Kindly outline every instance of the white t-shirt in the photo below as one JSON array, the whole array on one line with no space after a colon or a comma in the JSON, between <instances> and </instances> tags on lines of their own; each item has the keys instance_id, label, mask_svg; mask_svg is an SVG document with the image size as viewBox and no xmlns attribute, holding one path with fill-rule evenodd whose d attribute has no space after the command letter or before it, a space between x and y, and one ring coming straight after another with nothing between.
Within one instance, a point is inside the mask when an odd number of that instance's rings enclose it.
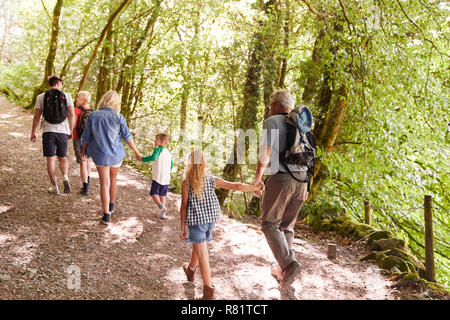
<instances>
[{"instance_id":1,"label":"white t-shirt","mask_svg":"<svg viewBox=\"0 0 450 320\"><path fill-rule=\"evenodd\" d=\"M163 148L163 149L158 157L152 164L152 179L159 183L161 185L168 185L170 182L170 177L172 161L172 156L170 152L167 148Z\"/></svg>"},{"instance_id":2,"label":"white t-shirt","mask_svg":"<svg viewBox=\"0 0 450 320\"><path fill-rule=\"evenodd\" d=\"M68 119L64 120L62 123L58 124L52 124L47 122L43 117L43 113L42 111L41 129L42 128L44 133L47 132L61 133L69 135L71 134ZM44 98L45 92L37 96L36 100L35 109L39 109L43 111L44 103ZM65 96L66 96L67 102L68 107L72 106L73 107L74 106L72 98L69 94L64 92Z\"/></svg>"}]
</instances>

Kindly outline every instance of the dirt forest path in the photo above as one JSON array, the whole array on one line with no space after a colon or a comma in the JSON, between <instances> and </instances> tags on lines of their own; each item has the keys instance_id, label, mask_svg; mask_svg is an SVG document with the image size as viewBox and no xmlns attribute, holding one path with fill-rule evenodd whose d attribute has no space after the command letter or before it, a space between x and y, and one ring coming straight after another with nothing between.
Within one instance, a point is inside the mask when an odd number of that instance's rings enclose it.
<instances>
[{"instance_id":1,"label":"dirt forest path","mask_svg":"<svg viewBox=\"0 0 450 320\"><path fill-rule=\"evenodd\" d=\"M110 226L104 226L99 223L101 217L98 176L95 168L91 176L91 195L83 196L78 193L81 184L71 142L69 142L70 176L73 191L69 194L53 195L47 190L50 186L42 153L41 131L35 144L29 141L33 113L8 102L4 97L0 98L0 299L192 299L201 294L202 284L199 271L193 284L186 281L181 265L189 259L190 245L179 240L179 213L180 195L168 194L168 219L164 221L159 219L148 195L150 180L127 166L122 166L118 178L117 208ZM213 234L214 240L209 244L213 283L217 287L217 299L281 299L278 283L271 275L270 266L274 259L256 220L237 221L223 215ZM297 299L396 299L398 292L390 288L391 282L367 264L358 261L364 253L360 247L338 243L338 258L332 262L326 256L327 238L319 237L304 226L297 231L294 249L299 260L304 266L302 279L295 282ZM59 184L63 183L58 171ZM78 283L76 279L78 270L80 275Z\"/></svg>"}]
</instances>

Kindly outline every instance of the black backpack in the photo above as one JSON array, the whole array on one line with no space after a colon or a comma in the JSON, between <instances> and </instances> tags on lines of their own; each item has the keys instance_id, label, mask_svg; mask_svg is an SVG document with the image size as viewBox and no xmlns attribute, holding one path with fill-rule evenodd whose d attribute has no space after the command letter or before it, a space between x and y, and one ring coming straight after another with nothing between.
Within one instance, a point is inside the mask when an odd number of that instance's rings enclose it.
<instances>
[{"instance_id":1,"label":"black backpack","mask_svg":"<svg viewBox=\"0 0 450 320\"><path fill-rule=\"evenodd\" d=\"M43 110L43 115L46 122L53 124L57 124L62 123L66 119L68 115L68 111L67 100L65 94L61 91L57 89L51 89L45 93L44 97Z\"/></svg>"},{"instance_id":2,"label":"black backpack","mask_svg":"<svg viewBox=\"0 0 450 320\"><path fill-rule=\"evenodd\" d=\"M79 139L80 139L83 133L85 125L87 118L94 110L90 109L86 109L81 106L77 106L82 112L80 115L78 125L76 128L77 134Z\"/></svg>"},{"instance_id":3,"label":"black backpack","mask_svg":"<svg viewBox=\"0 0 450 320\"><path fill-rule=\"evenodd\" d=\"M316 152L316 145L314 137L311 131L313 122L311 112L308 107L302 105L301 107L296 108L286 115L286 125L287 129L286 134L286 146L285 150L281 151L279 155L279 159L280 163L296 181L308 183L308 192L310 189L310 184L311 178L314 174L314 160ZM307 180L302 181L294 176L288 166L288 164L294 165L307 166Z\"/></svg>"}]
</instances>

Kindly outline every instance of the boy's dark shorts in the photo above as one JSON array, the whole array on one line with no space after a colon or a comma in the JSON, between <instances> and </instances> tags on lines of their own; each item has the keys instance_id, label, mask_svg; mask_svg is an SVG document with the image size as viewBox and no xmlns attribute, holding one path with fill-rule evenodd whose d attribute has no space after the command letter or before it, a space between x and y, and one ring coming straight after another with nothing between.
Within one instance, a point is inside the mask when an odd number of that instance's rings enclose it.
<instances>
[{"instance_id":1,"label":"boy's dark shorts","mask_svg":"<svg viewBox=\"0 0 450 320\"><path fill-rule=\"evenodd\" d=\"M169 185L162 185L157 182L153 180L151 186L150 195L158 195L163 197L167 196Z\"/></svg>"},{"instance_id":2,"label":"boy's dark shorts","mask_svg":"<svg viewBox=\"0 0 450 320\"><path fill-rule=\"evenodd\" d=\"M55 156L62 157L66 157L67 153L68 139L69 135L61 133L49 132L44 132L42 137L43 145L43 157L51 157Z\"/></svg>"}]
</instances>

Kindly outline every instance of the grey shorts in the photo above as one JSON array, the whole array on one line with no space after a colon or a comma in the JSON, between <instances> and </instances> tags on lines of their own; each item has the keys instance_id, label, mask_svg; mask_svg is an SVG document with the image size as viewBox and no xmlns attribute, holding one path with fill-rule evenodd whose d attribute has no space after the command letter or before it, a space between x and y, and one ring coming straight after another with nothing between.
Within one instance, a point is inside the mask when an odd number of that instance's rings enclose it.
<instances>
[{"instance_id":1,"label":"grey shorts","mask_svg":"<svg viewBox=\"0 0 450 320\"><path fill-rule=\"evenodd\" d=\"M76 161L77 163L81 163L82 162L81 153L81 143L80 139L73 139L73 144L74 152L76 157Z\"/></svg>"}]
</instances>

